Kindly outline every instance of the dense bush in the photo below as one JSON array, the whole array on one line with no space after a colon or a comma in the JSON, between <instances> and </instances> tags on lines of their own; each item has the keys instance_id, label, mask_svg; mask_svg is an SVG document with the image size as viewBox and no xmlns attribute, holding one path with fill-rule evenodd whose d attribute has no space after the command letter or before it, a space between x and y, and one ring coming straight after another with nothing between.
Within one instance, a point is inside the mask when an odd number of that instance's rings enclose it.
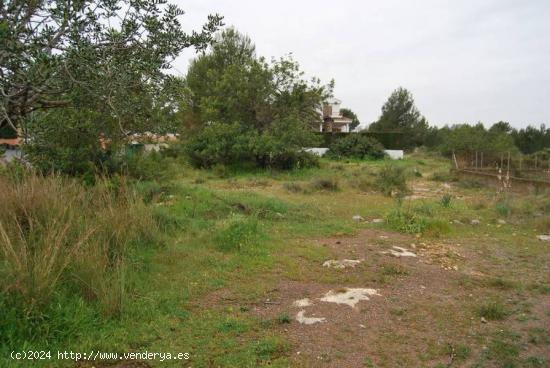
<instances>
[{"instance_id":1,"label":"dense bush","mask_svg":"<svg viewBox=\"0 0 550 368\"><path fill-rule=\"evenodd\" d=\"M275 123L267 130L261 133L244 128L241 124L236 123L232 124L215 123L204 128L186 142L185 151L192 165L201 168L209 168L218 165L249 165L266 168L289 169L303 167L318 166L318 159L314 155L304 152L302 148L312 143L315 137L310 130L306 131L302 124L293 119L287 119Z\"/></svg>"},{"instance_id":2,"label":"dense bush","mask_svg":"<svg viewBox=\"0 0 550 368\"><path fill-rule=\"evenodd\" d=\"M310 147L318 145L318 137L312 131L310 126L304 123L295 117L286 118L274 121L268 129L258 136L253 145L256 164L261 167L266 167L282 169L288 169L304 167L318 166L318 160L316 156L303 151L303 147Z\"/></svg>"},{"instance_id":3,"label":"dense bush","mask_svg":"<svg viewBox=\"0 0 550 368\"><path fill-rule=\"evenodd\" d=\"M23 147L26 157L36 169L44 173L56 172L74 176L86 177L90 182L101 171L105 173L114 171L112 150L106 150L102 148L100 139L101 135L97 128L96 119L101 117L97 114L88 111L68 110L62 110L40 115L29 125L29 139Z\"/></svg>"},{"instance_id":4,"label":"dense bush","mask_svg":"<svg viewBox=\"0 0 550 368\"><path fill-rule=\"evenodd\" d=\"M208 125L195 135L185 142L185 152L193 166L203 168L208 168L217 164L221 164L225 165L251 159L251 153L252 133L244 130L239 123L227 124L218 123Z\"/></svg>"},{"instance_id":5,"label":"dense bush","mask_svg":"<svg viewBox=\"0 0 550 368\"><path fill-rule=\"evenodd\" d=\"M341 139L335 141L329 148L328 155L335 158L344 158L371 159L381 159L385 155L383 146L375 139L361 134L354 134L352 133Z\"/></svg>"}]
</instances>

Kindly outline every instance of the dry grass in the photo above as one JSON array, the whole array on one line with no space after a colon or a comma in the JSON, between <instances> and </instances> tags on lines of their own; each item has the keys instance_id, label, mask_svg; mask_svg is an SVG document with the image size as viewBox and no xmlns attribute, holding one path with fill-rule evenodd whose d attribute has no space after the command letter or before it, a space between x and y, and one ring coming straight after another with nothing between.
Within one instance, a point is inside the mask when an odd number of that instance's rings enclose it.
<instances>
[{"instance_id":1,"label":"dry grass","mask_svg":"<svg viewBox=\"0 0 550 368\"><path fill-rule=\"evenodd\" d=\"M105 183L87 189L76 181L54 176L46 177L28 175L17 181L0 177L0 201L3 205L3 210L0 214L0 291L24 302L25 308L31 310L47 302L53 294L65 284L76 285L85 298L99 301L106 314L112 315L121 312L124 298L124 274L126 267L126 258L130 244L135 243L150 232L154 235L156 226L143 204L123 186L114 193Z\"/></svg>"}]
</instances>

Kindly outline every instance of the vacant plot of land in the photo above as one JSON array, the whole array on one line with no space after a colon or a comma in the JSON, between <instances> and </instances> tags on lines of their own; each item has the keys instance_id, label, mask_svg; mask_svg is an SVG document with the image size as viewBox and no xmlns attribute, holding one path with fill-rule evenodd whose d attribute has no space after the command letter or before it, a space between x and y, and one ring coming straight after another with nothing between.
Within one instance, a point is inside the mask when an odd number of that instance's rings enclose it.
<instances>
[{"instance_id":1,"label":"vacant plot of land","mask_svg":"<svg viewBox=\"0 0 550 368\"><path fill-rule=\"evenodd\" d=\"M148 255L148 266L139 274L136 290L121 319L83 330L78 340L67 344L73 350L188 352L191 359L183 361L96 362L79 366L137 366L248 367L265 366L292 367L546 367L550 359L550 243L536 238L550 231L550 201L544 194L523 197L500 194L471 182L453 182L447 173L447 162L419 156L397 163L410 174L409 191L401 201L381 194L375 183L379 163L344 163L324 162L322 168L285 173L218 174L187 169L180 179L151 200L156 214L171 239L166 246Z\"/></svg>"}]
</instances>

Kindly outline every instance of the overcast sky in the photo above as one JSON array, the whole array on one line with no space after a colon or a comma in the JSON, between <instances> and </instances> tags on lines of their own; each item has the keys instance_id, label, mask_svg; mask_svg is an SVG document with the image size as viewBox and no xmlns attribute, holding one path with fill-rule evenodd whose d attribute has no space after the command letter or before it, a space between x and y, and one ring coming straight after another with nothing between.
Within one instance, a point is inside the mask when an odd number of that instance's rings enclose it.
<instances>
[{"instance_id":1,"label":"overcast sky","mask_svg":"<svg viewBox=\"0 0 550 368\"><path fill-rule=\"evenodd\" d=\"M544 123L550 126L550 0L435 0L317 1L281 0L276 1L230 0L175 0L187 13L182 19L185 29L199 28L209 13L219 13L225 17L225 23L250 36L256 45L257 53L268 58L291 53L309 76L316 76L327 82L334 77L336 83L335 96L343 101L343 105L355 111L362 123L370 123L378 118L381 106L396 87L403 86L413 93L418 108L433 125L483 121L487 125L503 119L516 127ZM176 71L184 73L194 53L188 50L175 62Z\"/></svg>"}]
</instances>

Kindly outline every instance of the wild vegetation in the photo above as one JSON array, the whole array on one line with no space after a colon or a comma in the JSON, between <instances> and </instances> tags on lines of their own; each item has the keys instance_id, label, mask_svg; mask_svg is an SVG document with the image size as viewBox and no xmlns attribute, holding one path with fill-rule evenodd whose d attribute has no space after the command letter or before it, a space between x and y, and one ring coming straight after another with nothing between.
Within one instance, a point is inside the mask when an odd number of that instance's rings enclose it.
<instances>
[{"instance_id":1,"label":"wild vegetation","mask_svg":"<svg viewBox=\"0 0 550 368\"><path fill-rule=\"evenodd\" d=\"M482 124L432 128L406 89L398 88L384 104L380 118L363 134L349 134L333 140L325 157L310 155L303 148L319 146L321 138L311 127L335 84L306 79L297 62L288 56L269 61L257 54L252 39L232 28L219 31L223 18L212 14L200 32L184 33L180 20L183 11L165 1L2 2L0 6L1 76L0 131L3 136L23 135L25 159L0 166L0 366L90 366L297 367L327 366L408 367L545 367L550 362L550 291L548 242L539 236L550 234L550 198L544 190L527 193L491 188L476 180L461 179L450 171L449 153L457 150L520 151L525 159L548 160L549 130L543 126L518 130L501 121L487 130ZM189 352L186 360L118 359L76 362L68 360L13 360L10 353L22 351ZM171 61L187 46L202 51L182 78L166 73ZM404 160L389 160L376 136L395 135L395 143L408 150ZM177 132L178 142L156 144L150 152L131 140ZM359 119L349 108L341 111L358 127Z\"/></svg>"},{"instance_id":2,"label":"wild vegetation","mask_svg":"<svg viewBox=\"0 0 550 368\"><path fill-rule=\"evenodd\" d=\"M391 299L382 308L392 311L384 330L396 339L375 338L377 348L364 353L377 366L416 364L435 366L449 357L446 345L436 348L439 338L464 353L463 361L472 364L523 366L529 362L546 362L544 321L548 318L537 306L548 298L548 281L540 268L548 261L544 244L534 236L550 229L546 195L499 195L486 186L464 189L454 183L429 180L433 175L449 167L448 161L419 154L398 162L377 161L345 162L322 159L319 167L285 171L228 169L221 177L216 169L197 169L162 155L158 162L175 166L175 173L160 182L148 180L96 179L93 186L84 186L73 179L10 171L2 177L1 195L9 210L2 213L2 307L10 312L2 316L2 346L82 350L129 351L170 349L191 352L190 363L197 366L272 365L306 366L317 357L294 352L304 348L284 329L312 331L317 328L300 325L280 283L315 283L330 288L353 284L377 288ZM340 250L316 246L315 239L330 243L332 239L360 239L367 234L380 234L362 241L370 244L369 261L350 271L334 272L320 266L325 260L337 257ZM439 273L446 293L428 284L430 309L423 298L403 299L399 290L424 278L429 272ZM415 251L422 261L433 263L418 268L416 260L396 262L380 252L396 244ZM428 322L444 324L446 333L437 337L414 329L415 324ZM392 351L396 344L405 348L420 333L426 341L421 350ZM323 359L345 363L348 354L342 345L342 353L329 349ZM372 299L360 307L365 311L381 302ZM461 339L473 328L476 339ZM358 213L366 220L357 222L351 218ZM448 300L447 291L452 290L457 294ZM153 366L166 364L156 361L146 362ZM472 218L480 221L480 225L470 225ZM393 197L385 194L393 186ZM452 191L442 184L453 183ZM414 174L421 167L422 177ZM438 314L437 307L448 311ZM448 313L457 314L449 321Z\"/></svg>"}]
</instances>

